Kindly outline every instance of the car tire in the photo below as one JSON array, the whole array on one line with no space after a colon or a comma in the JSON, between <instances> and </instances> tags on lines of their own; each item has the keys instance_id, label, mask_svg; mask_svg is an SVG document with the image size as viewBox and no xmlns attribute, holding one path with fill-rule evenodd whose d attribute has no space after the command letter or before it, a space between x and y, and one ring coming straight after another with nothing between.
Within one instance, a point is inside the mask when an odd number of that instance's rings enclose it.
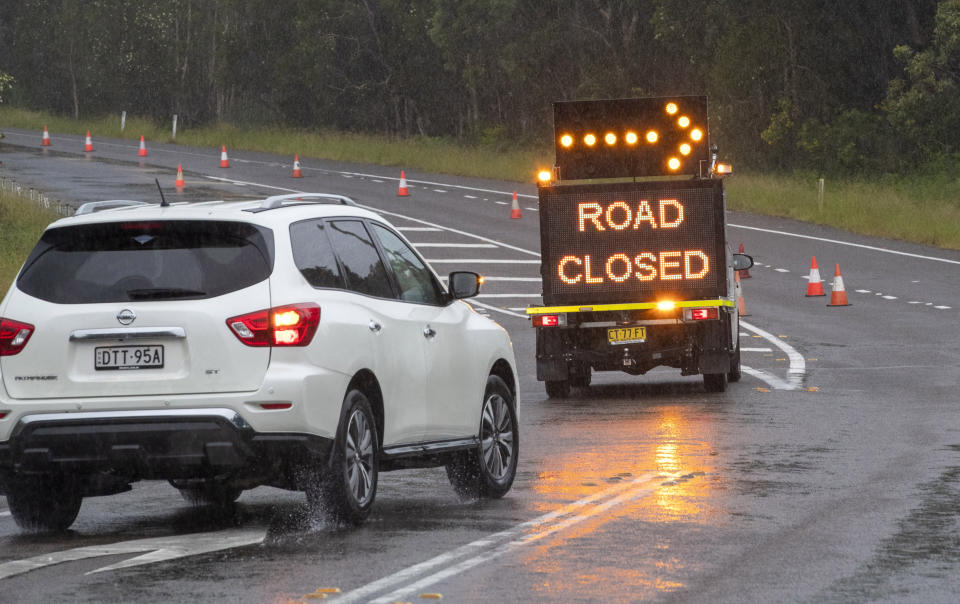
<instances>
[{"instance_id":1,"label":"car tire","mask_svg":"<svg viewBox=\"0 0 960 604\"><path fill-rule=\"evenodd\" d=\"M739 382L742 376L740 346L738 341L735 351L731 356L730 371L728 374L728 381L732 383Z\"/></svg>"},{"instance_id":2,"label":"car tire","mask_svg":"<svg viewBox=\"0 0 960 604\"><path fill-rule=\"evenodd\" d=\"M724 373L712 374L703 374L704 385L707 392L716 393L721 393L726 391L728 382L728 375L725 371Z\"/></svg>"},{"instance_id":3,"label":"car tire","mask_svg":"<svg viewBox=\"0 0 960 604\"><path fill-rule=\"evenodd\" d=\"M330 465L316 483L307 489L308 502L313 512L328 516L337 521L359 525L367 518L375 499L379 465L379 443L374 416L367 398L360 390L349 390L344 400L344 415L335 441Z\"/></svg>"},{"instance_id":4,"label":"car tire","mask_svg":"<svg viewBox=\"0 0 960 604\"><path fill-rule=\"evenodd\" d=\"M456 453L452 461L446 465L447 475L457 494L464 499L489 498L501 498L509 491L515 478L519 448L518 424L514 398L505 382L498 376L490 375L487 380L484 394L480 428L478 433L479 445L476 449Z\"/></svg>"},{"instance_id":5,"label":"car tire","mask_svg":"<svg viewBox=\"0 0 960 604\"><path fill-rule=\"evenodd\" d=\"M545 383L546 393L549 398L558 399L563 399L569 397L570 393L570 380L547 380Z\"/></svg>"},{"instance_id":6,"label":"car tire","mask_svg":"<svg viewBox=\"0 0 960 604\"><path fill-rule=\"evenodd\" d=\"M47 477L31 477L17 480L8 486L6 497L11 514L18 526L25 531L34 532L63 532L71 526L78 515L82 502L82 497L79 493L79 486Z\"/></svg>"}]
</instances>

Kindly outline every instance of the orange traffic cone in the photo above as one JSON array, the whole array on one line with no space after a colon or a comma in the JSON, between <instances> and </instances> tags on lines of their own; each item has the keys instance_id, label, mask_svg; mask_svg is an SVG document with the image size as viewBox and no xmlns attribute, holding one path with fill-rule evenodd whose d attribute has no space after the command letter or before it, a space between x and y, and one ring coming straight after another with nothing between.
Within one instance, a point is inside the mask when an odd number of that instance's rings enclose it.
<instances>
[{"instance_id":1,"label":"orange traffic cone","mask_svg":"<svg viewBox=\"0 0 960 604\"><path fill-rule=\"evenodd\" d=\"M513 219L518 219L522 218L522 213L518 203L517 193L514 190L513 194L511 211L510 218Z\"/></svg>"},{"instance_id":2,"label":"orange traffic cone","mask_svg":"<svg viewBox=\"0 0 960 604\"><path fill-rule=\"evenodd\" d=\"M51 142L48 130L46 125L44 125L43 133L42 137L41 146L50 146Z\"/></svg>"},{"instance_id":3,"label":"orange traffic cone","mask_svg":"<svg viewBox=\"0 0 960 604\"><path fill-rule=\"evenodd\" d=\"M145 144L144 136L141 135L138 153L138 157L146 157L148 154Z\"/></svg>"},{"instance_id":4,"label":"orange traffic cone","mask_svg":"<svg viewBox=\"0 0 960 604\"><path fill-rule=\"evenodd\" d=\"M229 168L229 162L226 150L225 145L222 146L220 161L220 168Z\"/></svg>"},{"instance_id":5,"label":"orange traffic cone","mask_svg":"<svg viewBox=\"0 0 960 604\"><path fill-rule=\"evenodd\" d=\"M301 166L299 160L298 154L295 154L295 158L293 166L292 174L292 178L302 178Z\"/></svg>"},{"instance_id":6,"label":"orange traffic cone","mask_svg":"<svg viewBox=\"0 0 960 604\"><path fill-rule=\"evenodd\" d=\"M183 177L182 166L178 163L178 168L177 175L175 183L175 187L180 188L185 187L185 182Z\"/></svg>"},{"instance_id":7,"label":"orange traffic cone","mask_svg":"<svg viewBox=\"0 0 960 604\"><path fill-rule=\"evenodd\" d=\"M86 136L84 148L84 152L90 152L94 151L90 132L88 129Z\"/></svg>"},{"instance_id":8,"label":"orange traffic cone","mask_svg":"<svg viewBox=\"0 0 960 604\"><path fill-rule=\"evenodd\" d=\"M405 173L404 170L401 170L401 175L398 188L398 196L409 196L409 192L407 184L405 177Z\"/></svg>"},{"instance_id":9,"label":"orange traffic cone","mask_svg":"<svg viewBox=\"0 0 960 604\"><path fill-rule=\"evenodd\" d=\"M850 305L847 298L841 273L838 262L835 268L835 273L832 288L831 299L828 306L845 306Z\"/></svg>"},{"instance_id":10,"label":"orange traffic cone","mask_svg":"<svg viewBox=\"0 0 960 604\"><path fill-rule=\"evenodd\" d=\"M747 312L746 312L742 286L741 282L740 271L735 271L735 288L737 309L739 316L749 316Z\"/></svg>"},{"instance_id":11,"label":"orange traffic cone","mask_svg":"<svg viewBox=\"0 0 960 604\"><path fill-rule=\"evenodd\" d=\"M821 278L815 256L812 258L809 276L806 296L809 297L820 296L824 296L826 295L823 288L823 282Z\"/></svg>"},{"instance_id":12,"label":"orange traffic cone","mask_svg":"<svg viewBox=\"0 0 960 604\"><path fill-rule=\"evenodd\" d=\"M752 278L748 269L742 269L744 270L737 271L742 279ZM738 252L741 254L744 254L744 246L742 242L739 244L739 248Z\"/></svg>"}]
</instances>

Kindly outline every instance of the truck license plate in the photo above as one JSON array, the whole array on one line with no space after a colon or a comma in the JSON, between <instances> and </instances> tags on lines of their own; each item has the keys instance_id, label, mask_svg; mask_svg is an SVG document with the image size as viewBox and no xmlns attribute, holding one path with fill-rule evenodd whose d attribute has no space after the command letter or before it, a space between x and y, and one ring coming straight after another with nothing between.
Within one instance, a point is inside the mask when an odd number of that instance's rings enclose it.
<instances>
[{"instance_id":1,"label":"truck license plate","mask_svg":"<svg viewBox=\"0 0 960 604\"><path fill-rule=\"evenodd\" d=\"M634 326L636 327L614 328L609 328L607 334L609 344L613 345L639 343L644 343L646 340L646 326Z\"/></svg>"},{"instance_id":2,"label":"truck license plate","mask_svg":"<svg viewBox=\"0 0 960 604\"><path fill-rule=\"evenodd\" d=\"M164 368L164 350L162 345L146 346L100 347L95 348L95 370L126 370Z\"/></svg>"}]
</instances>

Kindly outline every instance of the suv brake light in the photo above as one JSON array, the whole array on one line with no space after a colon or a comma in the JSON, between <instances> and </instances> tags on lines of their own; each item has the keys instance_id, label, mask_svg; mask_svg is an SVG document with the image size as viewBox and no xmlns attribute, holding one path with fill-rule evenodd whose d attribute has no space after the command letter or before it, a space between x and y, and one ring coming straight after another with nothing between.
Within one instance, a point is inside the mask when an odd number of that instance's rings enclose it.
<instances>
[{"instance_id":1,"label":"suv brake light","mask_svg":"<svg viewBox=\"0 0 960 604\"><path fill-rule=\"evenodd\" d=\"M318 327L321 311L320 307L313 302L276 307L253 312L227 319L226 323L237 338L246 345L256 347L305 346L309 344Z\"/></svg>"},{"instance_id":2,"label":"suv brake light","mask_svg":"<svg viewBox=\"0 0 960 604\"><path fill-rule=\"evenodd\" d=\"M29 340L34 330L33 325L0 317L0 356L10 356L18 354L25 346Z\"/></svg>"}]
</instances>

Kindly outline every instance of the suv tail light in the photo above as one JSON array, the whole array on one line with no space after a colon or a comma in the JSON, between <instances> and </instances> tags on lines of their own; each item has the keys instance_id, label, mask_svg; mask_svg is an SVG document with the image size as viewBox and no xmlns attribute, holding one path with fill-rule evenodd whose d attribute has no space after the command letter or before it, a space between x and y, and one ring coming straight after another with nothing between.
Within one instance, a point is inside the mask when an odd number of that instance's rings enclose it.
<instances>
[{"instance_id":1,"label":"suv tail light","mask_svg":"<svg viewBox=\"0 0 960 604\"><path fill-rule=\"evenodd\" d=\"M237 338L246 345L256 347L305 346L309 344L319 324L321 309L316 303L304 303L282 306L253 312L227 319L226 323Z\"/></svg>"},{"instance_id":2,"label":"suv tail light","mask_svg":"<svg viewBox=\"0 0 960 604\"><path fill-rule=\"evenodd\" d=\"M33 325L0 317L0 356L9 356L18 354L25 346L29 340L34 330Z\"/></svg>"}]
</instances>

